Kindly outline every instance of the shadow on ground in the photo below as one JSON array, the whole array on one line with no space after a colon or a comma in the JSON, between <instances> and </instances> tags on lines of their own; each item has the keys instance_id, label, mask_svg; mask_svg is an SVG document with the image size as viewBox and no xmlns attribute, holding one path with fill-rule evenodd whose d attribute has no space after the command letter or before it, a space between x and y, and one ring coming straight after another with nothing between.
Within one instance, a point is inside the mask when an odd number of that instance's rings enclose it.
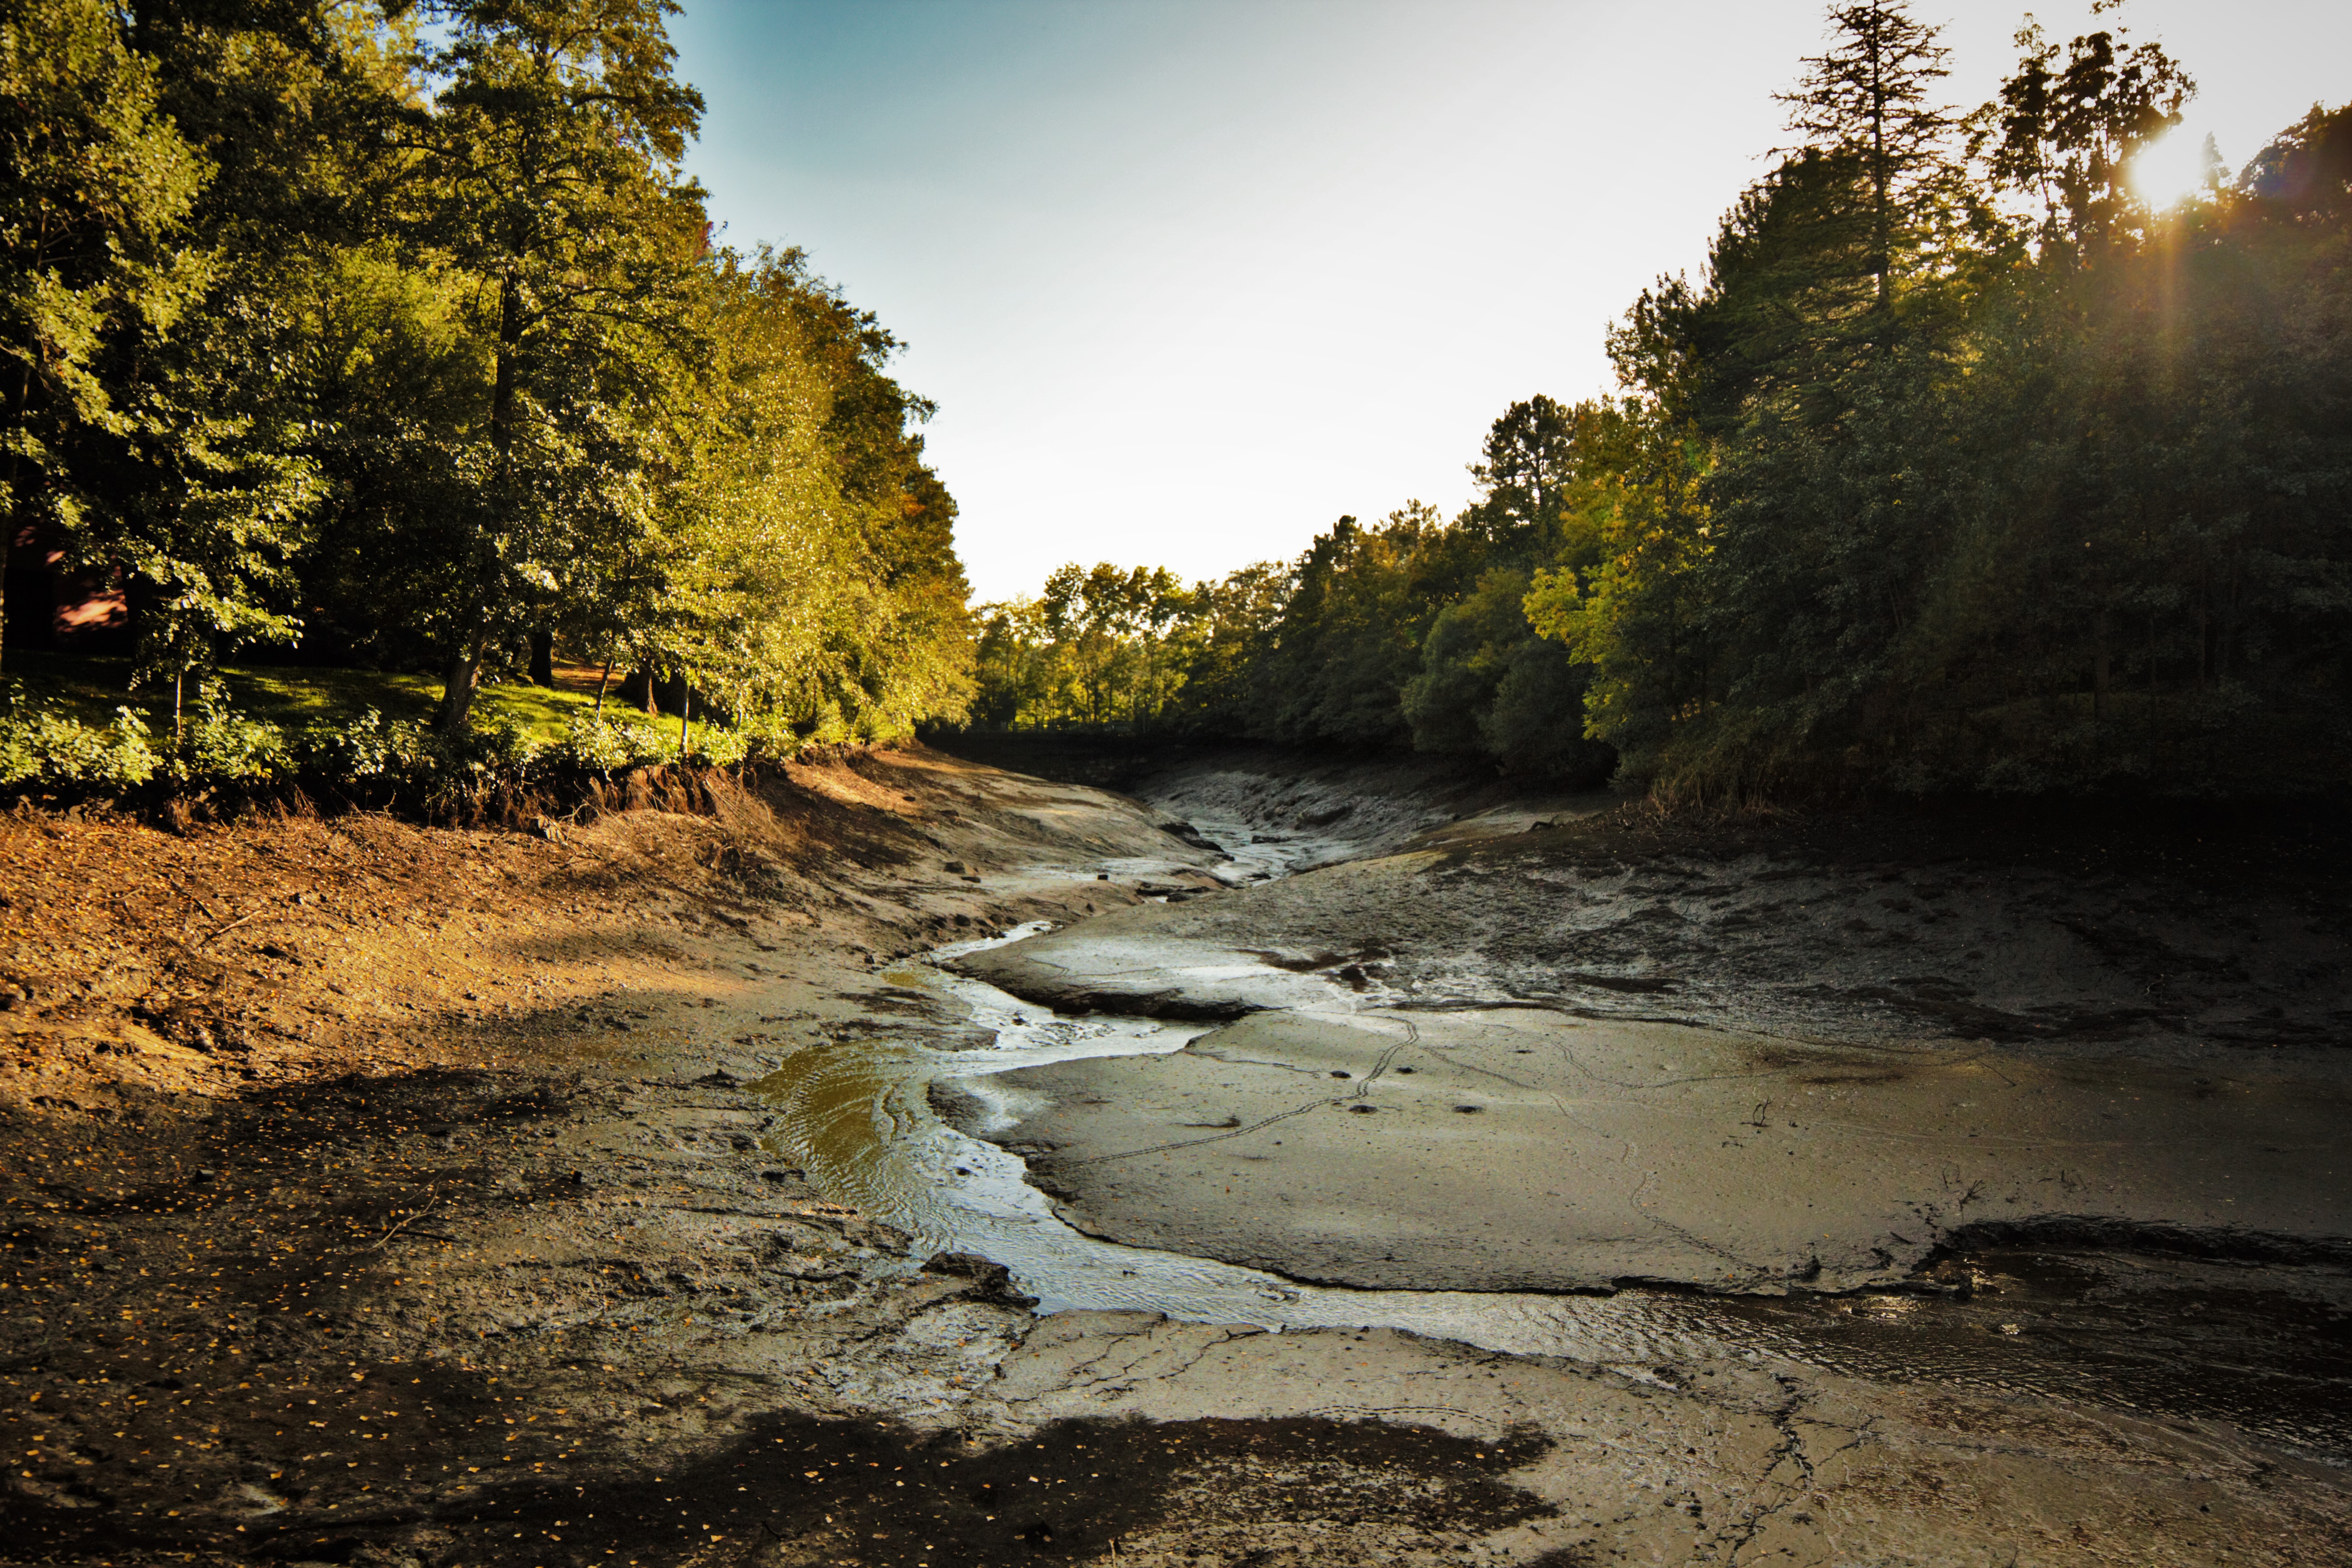
<instances>
[{"instance_id":1,"label":"shadow on ground","mask_svg":"<svg viewBox=\"0 0 2352 1568\"><path fill-rule=\"evenodd\" d=\"M95 1498L78 1507L17 1511L16 1545L56 1560L127 1550L227 1552L265 1561L346 1563L376 1560L379 1542L440 1564L803 1561L952 1568L1026 1562L1097 1562L1125 1537L1162 1533L1174 1522L1211 1539L1268 1518L1476 1535L1555 1511L1503 1475L1540 1457L1550 1445L1527 1431L1492 1444L1418 1426L1318 1419L1057 1422L1011 1446L982 1448L957 1433L919 1434L875 1422L784 1415L755 1422L735 1440L665 1473L576 1484L551 1478L481 1486L421 1507L278 1526L121 1520Z\"/></svg>"}]
</instances>

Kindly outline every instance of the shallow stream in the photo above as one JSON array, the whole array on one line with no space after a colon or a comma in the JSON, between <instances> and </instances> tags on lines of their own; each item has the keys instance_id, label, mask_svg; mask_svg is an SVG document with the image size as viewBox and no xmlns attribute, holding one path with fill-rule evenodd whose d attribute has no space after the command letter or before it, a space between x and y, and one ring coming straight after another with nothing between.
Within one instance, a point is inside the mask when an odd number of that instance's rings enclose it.
<instances>
[{"instance_id":1,"label":"shallow stream","mask_svg":"<svg viewBox=\"0 0 2352 1568\"><path fill-rule=\"evenodd\" d=\"M1071 1228L1026 1177L1019 1154L950 1127L931 1106L932 1087L944 1084L1000 1111L1022 1090L990 1081L1009 1070L1067 1059L1176 1051L1210 1026L1113 1016L1066 1017L937 965L1043 930L1026 926L894 966L884 979L940 998L985 1045L946 1050L919 1029L809 1047L754 1087L780 1108L778 1144L826 1194L913 1235L922 1252L966 1252L1005 1266L1041 1310L1147 1310L1181 1321L1284 1329L1386 1327L1511 1353L1565 1357L1673 1386L1709 1358L1783 1359L1870 1379L1937 1381L1978 1390L2061 1397L2179 1420L2212 1417L2334 1463L2352 1456L2352 1322L2344 1272L2100 1252L2027 1250L1979 1254L1942 1266L1939 1289L1849 1296L1728 1297L1638 1288L1601 1296L1325 1289L1208 1259L1118 1245Z\"/></svg>"}]
</instances>

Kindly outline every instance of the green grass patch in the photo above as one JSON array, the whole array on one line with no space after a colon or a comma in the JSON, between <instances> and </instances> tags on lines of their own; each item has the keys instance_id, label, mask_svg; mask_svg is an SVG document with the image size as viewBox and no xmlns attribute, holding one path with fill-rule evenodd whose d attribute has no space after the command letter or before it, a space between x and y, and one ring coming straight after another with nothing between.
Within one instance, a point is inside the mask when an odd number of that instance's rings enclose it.
<instances>
[{"instance_id":1,"label":"green grass patch","mask_svg":"<svg viewBox=\"0 0 2352 1568\"><path fill-rule=\"evenodd\" d=\"M372 708L388 721L426 723L439 702L442 682L427 676L353 669L242 665L221 668L234 707L247 717L296 730L309 724L355 719ZM0 661L0 674L20 685L31 700L50 704L83 723L104 725L125 705L145 716L152 729L168 736L173 714L170 683L149 681L133 693L127 689L133 665L129 660L10 649ZM472 710L474 724L488 729L509 723L533 743L549 744L563 739L568 721L594 709L593 694L515 683L489 686L478 692ZM604 716L616 722L647 722L644 716L608 700Z\"/></svg>"}]
</instances>

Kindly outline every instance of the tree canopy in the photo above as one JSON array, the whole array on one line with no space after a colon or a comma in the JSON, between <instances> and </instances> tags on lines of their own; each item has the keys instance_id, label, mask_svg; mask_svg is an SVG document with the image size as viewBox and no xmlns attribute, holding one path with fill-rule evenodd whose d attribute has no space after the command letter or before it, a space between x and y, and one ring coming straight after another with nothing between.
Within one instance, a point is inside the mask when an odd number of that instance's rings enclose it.
<instances>
[{"instance_id":1,"label":"tree canopy","mask_svg":"<svg viewBox=\"0 0 2352 1568\"><path fill-rule=\"evenodd\" d=\"M1994 100L1967 113L1940 101L1946 48L1902 0L1832 5L1824 45L1781 95L1792 140L1721 220L1701 278L1661 278L1611 330L1618 386L1574 406L1537 396L1505 410L1474 468L1479 499L1452 521L1414 504L1370 528L1344 518L1298 556L1193 588L1189 618L1165 636L1181 677L1142 696L1157 722L1244 737L1461 751L1519 770L1584 778L1707 798L1823 791L2262 795L2342 788L2352 771L2352 107L2311 109L2231 177L2212 159L2204 189L2158 209L2132 187L2133 159L2179 123L2194 80L2159 44L2133 38L2106 5L2092 29L2061 43L2027 22ZM1012 702L984 668L981 710L1000 723L1097 721L1042 689ZM1015 604L991 612L994 647L1054 647Z\"/></svg>"},{"instance_id":2,"label":"tree canopy","mask_svg":"<svg viewBox=\"0 0 2352 1568\"><path fill-rule=\"evenodd\" d=\"M887 374L898 342L789 250L713 247L702 192L679 171L702 101L675 73L667 0L0 0L0 543L59 558L121 594L142 673L179 679L257 646L282 658L433 671L444 683L438 728L462 738L482 681L548 678L555 653L635 677L643 695L827 741L905 734L922 720L961 714L971 690L972 626L952 538L955 502L923 458L924 404Z\"/></svg>"}]
</instances>

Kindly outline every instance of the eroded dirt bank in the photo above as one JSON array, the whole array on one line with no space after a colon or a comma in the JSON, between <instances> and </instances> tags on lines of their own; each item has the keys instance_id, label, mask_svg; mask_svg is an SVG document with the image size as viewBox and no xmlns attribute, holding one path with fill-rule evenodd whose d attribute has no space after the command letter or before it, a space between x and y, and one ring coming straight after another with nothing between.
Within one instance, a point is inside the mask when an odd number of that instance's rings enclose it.
<instances>
[{"instance_id":1,"label":"eroded dirt bank","mask_svg":"<svg viewBox=\"0 0 2352 1568\"><path fill-rule=\"evenodd\" d=\"M2134 1413L2022 1374L2013 1389L1832 1366L1669 1335L1635 1360L1503 1355L1388 1331L1261 1331L1136 1312L1034 1313L984 1262L940 1258L818 1189L782 1155L778 1102L752 1087L805 1053L914 1047L948 1056L981 1045L970 1008L892 977L892 959L1031 919L1072 923L1157 897L1147 919L1201 914L1303 883L1221 891L1233 867L1131 802L913 752L810 768L705 816L638 811L543 839L420 830L373 818L244 826L182 839L121 825L21 818L0 826L8 994L0 1090L9 1220L0 1386L8 1411L7 1560L74 1563L1324 1563L2345 1561L2349 1510L2329 1458L2251 1436L2227 1416ZM1357 998L1396 984L1390 958L1297 944L1287 926L1249 940L1244 969ZM2160 1261L2182 1308L2286 1338L2343 1336L2342 1310L2315 1285L2289 1314L2227 1303L2196 1260ZM2059 1331L2068 1289L1989 1270L1970 1310L1996 1336L2000 1303L2050 1301L2020 1341ZM1906 1299L1884 1295L1847 1323L1898 1338ZM1453 843L1525 826L1500 804Z\"/></svg>"}]
</instances>

